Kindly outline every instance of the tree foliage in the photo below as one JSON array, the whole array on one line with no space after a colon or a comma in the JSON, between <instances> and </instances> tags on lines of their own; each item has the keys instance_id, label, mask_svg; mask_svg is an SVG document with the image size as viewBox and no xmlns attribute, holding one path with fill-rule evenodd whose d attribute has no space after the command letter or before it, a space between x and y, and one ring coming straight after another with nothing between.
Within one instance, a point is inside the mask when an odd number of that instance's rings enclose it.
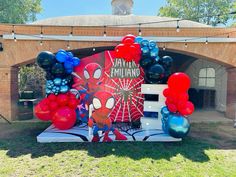
<instances>
[{"instance_id":1,"label":"tree foliage","mask_svg":"<svg viewBox=\"0 0 236 177\"><path fill-rule=\"evenodd\" d=\"M175 17L183 19L186 19L202 23L209 25L215 26L220 23L222 24L226 24L231 17L232 19L232 16L228 14L233 10L233 6L234 0L167 0L167 5L163 7L160 8L159 15L162 16L171 17Z\"/></svg>"},{"instance_id":2,"label":"tree foliage","mask_svg":"<svg viewBox=\"0 0 236 177\"><path fill-rule=\"evenodd\" d=\"M41 0L0 0L0 23L17 23L22 24L28 22L35 21L36 19L36 14L40 12L41 12L42 8L41 7Z\"/></svg>"}]
</instances>

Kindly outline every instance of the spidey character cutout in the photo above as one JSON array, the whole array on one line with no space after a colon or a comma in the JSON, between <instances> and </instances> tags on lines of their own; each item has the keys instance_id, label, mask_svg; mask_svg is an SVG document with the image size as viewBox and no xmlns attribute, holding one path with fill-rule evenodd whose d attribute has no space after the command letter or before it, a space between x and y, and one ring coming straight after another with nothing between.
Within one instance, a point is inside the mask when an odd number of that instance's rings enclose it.
<instances>
[{"instance_id":1,"label":"spidey character cutout","mask_svg":"<svg viewBox=\"0 0 236 177\"><path fill-rule=\"evenodd\" d=\"M98 132L99 131L103 131L104 133L103 143L104 142L112 142L112 140L109 136L109 132L111 131L113 132L115 136L115 140L127 140L127 138L116 129L112 126L112 122L110 118L109 119L109 114L110 114L115 105L115 99L110 92L99 91L95 93L92 101L94 109L94 111L89 119L88 124L89 127L93 128L93 135L92 142L99 142L100 138Z\"/></svg>"},{"instance_id":2,"label":"spidey character cutout","mask_svg":"<svg viewBox=\"0 0 236 177\"><path fill-rule=\"evenodd\" d=\"M92 100L94 93L101 89L100 87L102 83L102 68L99 64L95 63L90 63L86 65L83 72L83 80L80 76L76 75L75 76L75 81L76 81L72 88L74 88L79 91L80 95L80 100L81 100L77 108L77 117L83 122L87 122L88 120L88 108L91 103L92 105Z\"/></svg>"}]
</instances>

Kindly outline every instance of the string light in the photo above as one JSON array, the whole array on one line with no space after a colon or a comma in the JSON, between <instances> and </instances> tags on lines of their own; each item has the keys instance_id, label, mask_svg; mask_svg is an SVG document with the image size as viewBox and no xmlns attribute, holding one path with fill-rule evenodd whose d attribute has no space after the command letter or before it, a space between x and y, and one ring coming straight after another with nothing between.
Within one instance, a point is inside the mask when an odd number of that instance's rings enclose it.
<instances>
[{"instance_id":1,"label":"string light","mask_svg":"<svg viewBox=\"0 0 236 177\"><path fill-rule=\"evenodd\" d=\"M15 36L15 26L13 24L12 32L12 36Z\"/></svg>"},{"instance_id":2,"label":"string light","mask_svg":"<svg viewBox=\"0 0 236 177\"><path fill-rule=\"evenodd\" d=\"M164 44L163 49L164 52L166 49L166 44Z\"/></svg>"},{"instance_id":3,"label":"string light","mask_svg":"<svg viewBox=\"0 0 236 177\"><path fill-rule=\"evenodd\" d=\"M93 41L93 50L95 53L96 49L94 46L95 45Z\"/></svg>"},{"instance_id":4,"label":"string light","mask_svg":"<svg viewBox=\"0 0 236 177\"><path fill-rule=\"evenodd\" d=\"M67 49L70 49L70 41L67 41Z\"/></svg>"},{"instance_id":5,"label":"string light","mask_svg":"<svg viewBox=\"0 0 236 177\"><path fill-rule=\"evenodd\" d=\"M14 42L17 42L16 36L14 34Z\"/></svg>"},{"instance_id":6,"label":"string light","mask_svg":"<svg viewBox=\"0 0 236 177\"><path fill-rule=\"evenodd\" d=\"M43 41L41 39L40 44L41 47L43 45Z\"/></svg>"},{"instance_id":7,"label":"string light","mask_svg":"<svg viewBox=\"0 0 236 177\"><path fill-rule=\"evenodd\" d=\"M188 47L187 40L185 40L185 48L187 48Z\"/></svg>"},{"instance_id":8,"label":"string light","mask_svg":"<svg viewBox=\"0 0 236 177\"><path fill-rule=\"evenodd\" d=\"M142 36L141 25L141 23L139 23L139 28L138 33L139 31L138 35L141 36Z\"/></svg>"},{"instance_id":9,"label":"string light","mask_svg":"<svg viewBox=\"0 0 236 177\"><path fill-rule=\"evenodd\" d=\"M41 30L40 37L42 40L43 36L43 27L41 25Z\"/></svg>"},{"instance_id":10,"label":"string light","mask_svg":"<svg viewBox=\"0 0 236 177\"><path fill-rule=\"evenodd\" d=\"M206 44L208 44L208 37L206 37L205 45Z\"/></svg>"},{"instance_id":11,"label":"string light","mask_svg":"<svg viewBox=\"0 0 236 177\"><path fill-rule=\"evenodd\" d=\"M176 32L180 32L179 20L177 20L177 23Z\"/></svg>"},{"instance_id":12,"label":"string light","mask_svg":"<svg viewBox=\"0 0 236 177\"><path fill-rule=\"evenodd\" d=\"M104 32L103 36L106 37L107 36L106 27L105 25L104 28Z\"/></svg>"},{"instance_id":13,"label":"string light","mask_svg":"<svg viewBox=\"0 0 236 177\"><path fill-rule=\"evenodd\" d=\"M73 26L71 26L71 31L69 35L71 38L73 35Z\"/></svg>"}]
</instances>

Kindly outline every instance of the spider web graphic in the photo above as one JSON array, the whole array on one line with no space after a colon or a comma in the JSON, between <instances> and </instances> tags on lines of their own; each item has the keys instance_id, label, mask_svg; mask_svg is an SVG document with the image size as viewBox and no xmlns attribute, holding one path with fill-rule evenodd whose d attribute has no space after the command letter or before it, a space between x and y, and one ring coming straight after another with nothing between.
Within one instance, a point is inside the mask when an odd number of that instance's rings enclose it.
<instances>
[{"instance_id":1,"label":"spider web graphic","mask_svg":"<svg viewBox=\"0 0 236 177\"><path fill-rule=\"evenodd\" d=\"M113 122L129 122L139 120L143 115L143 108L144 98L142 94L141 93L141 86L144 82L144 72L142 68L138 65L137 66L139 67L140 71L140 76L136 78L111 78L110 75L110 71L112 67L114 64L115 57L114 56L114 52L112 51L106 51L105 56L105 63L104 74L105 80L104 87L106 91L113 93L114 96L116 101L116 105L115 106L110 114L110 117Z\"/></svg>"}]
</instances>

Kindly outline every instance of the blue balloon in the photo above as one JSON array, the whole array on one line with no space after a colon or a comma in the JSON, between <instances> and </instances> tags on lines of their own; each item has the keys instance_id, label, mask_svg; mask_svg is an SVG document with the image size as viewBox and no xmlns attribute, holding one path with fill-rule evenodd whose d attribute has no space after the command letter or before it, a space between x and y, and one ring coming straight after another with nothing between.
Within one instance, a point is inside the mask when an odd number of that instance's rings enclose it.
<instances>
[{"instance_id":1,"label":"blue balloon","mask_svg":"<svg viewBox=\"0 0 236 177\"><path fill-rule=\"evenodd\" d=\"M154 59L155 63L158 63L160 59L160 57L158 56Z\"/></svg>"},{"instance_id":2,"label":"blue balloon","mask_svg":"<svg viewBox=\"0 0 236 177\"><path fill-rule=\"evenodd\" d=\"M54 85L59 86L61 85L62 81L62 79L60 78L56 78L53 80L54 84Z\"/></svg>"},{"instance_id":3,"label":"blue balloon","mask_svg":"<svg viewBox=\"0 0 236 177\"><path fill-rule=\"evenodd\" d=\"M75 57L74 56L72 52L67 52L67 55L71 58Z\"/></svg>"},{"instance_id":4,"label":"blue balloon","mask_svg":"<svg viewBox=\"0 0 236 177\"><path fill-rule=\"evenodd\" d=\"M60 91L61 93L65 93L69 91L69 86L67 85L62 85L64 86L60 86Z\"/></svg>"},{"instance_id":5,"label":"blue balloon","mask_svg":"<svg viewBox=\"0 0 236 177\"><path fill-rule=\"evenodd\" d=\"M78 66L80 63L80 59L76 57L73 57L72 62L73 62L73 66Z\"/></svg>"},{"instance_id":6,"label":"blue balloon","mask_svg":"<svg viewBox=\"0 0 236 177\"><path fill-rule=\"evenodd\" d=\"M64 64L65 69L73 69L73 62L68 61L67 60Z\"/></svg>"},{"instance_id":7,"label":"blue balloon","mask_svg":"<svg viewBox=\"0 0 236 177\"><path fill-rule=\"evenodd\" d=\"M141 44L141 43L143 40L144 39L140 36L137 36L135 39L135 43L137 43Z\"/></svg>"},{"instance_id":8,"label":"blue balloon","mask_svg":"<svg viewBox=\"0 0 236 177\"><path fill-rule=\"evenodd\" d=\"M172 113L168 110L167 106L163 106L165 107L162 107L161 112L161 113L163 117L167 117Z\"/></svg>"},{"instance_id":9,"label":"blue balloon","mask_svg":"<svg viewBox=\"0 0 236 177\"><path fill-rule=\"evenodd\" d=\"M46 88L46 94L49 94L53 92L49 89L47 88Z\"/></svg>"},{"instance_id":10,"label":"blue balloon","mask_svg":"<svg viewBox=\"0 0 236 177\"><path fill-rule=\"evenodd\" d=\"M156 42L152 40L150 40L149 43L149 48L152 49L153 49L157 47Z\"/></svg>"},{"instance_id":11,"label":"blue balloon","mask_svg":"<svg viewBox=\"0 0 236 177\"><path fill-rule=\"evenodd\" d=\"M58 52L62 52L66 53L67 52L63 49L59 49Z\"/></svg>"},{"instance_id":12,"label":"blue balloon","mask_svg":"<svg viewBox=\"0 0 236 177\"><path fill-rule=\"evenodd\" d=\"M168 118L167 124L169 135L175 138L182 138L186 136L187 136L187 133L188 135L190 129L190 125L187 119L180 115L176 114L171 114Z\"/></svg>"},{"instance_id":13,"label":"blue balloon","mask_svg":"<svg viewBox=\"0 0 236 177\"><path fill-rule=\"evenodd\" d=\"M67 53L61 51L57 53L56 56L57 61L61 63L65 62L69 57L67 54Z\"/></svg>"},{"instance_id":14,"label":"blue balloon","mask_svg":"<svg viewBox=\"0 0 236 177\"><path fill-rule=\"evenodd\" d=\"M149 41L147 40L142 40L141 43L141 47L149 47Z\"/></svg>"},{"instance_id":15,"label":"blue balloon","mask_svg":"<svg viewBox=\"0 0 236 177\"><path fill-rule=\"evenodd\" d=\"M151 50L150 53L151 58L154 58L154 60L157 56L158 58L159 49L157 48L155 48Z\"/></svg>"},{"instance_id":16,"label":"blue balloon","mask_svg":"<svg viewBox=\"0 0 236 177\"><path fill-rule=\"evenodd\" d=\"M141 48L142 52L142 55L145 56L149 55L149 51L150 52L148 47L143 47Z\"/></svg>"}]
</instances>

